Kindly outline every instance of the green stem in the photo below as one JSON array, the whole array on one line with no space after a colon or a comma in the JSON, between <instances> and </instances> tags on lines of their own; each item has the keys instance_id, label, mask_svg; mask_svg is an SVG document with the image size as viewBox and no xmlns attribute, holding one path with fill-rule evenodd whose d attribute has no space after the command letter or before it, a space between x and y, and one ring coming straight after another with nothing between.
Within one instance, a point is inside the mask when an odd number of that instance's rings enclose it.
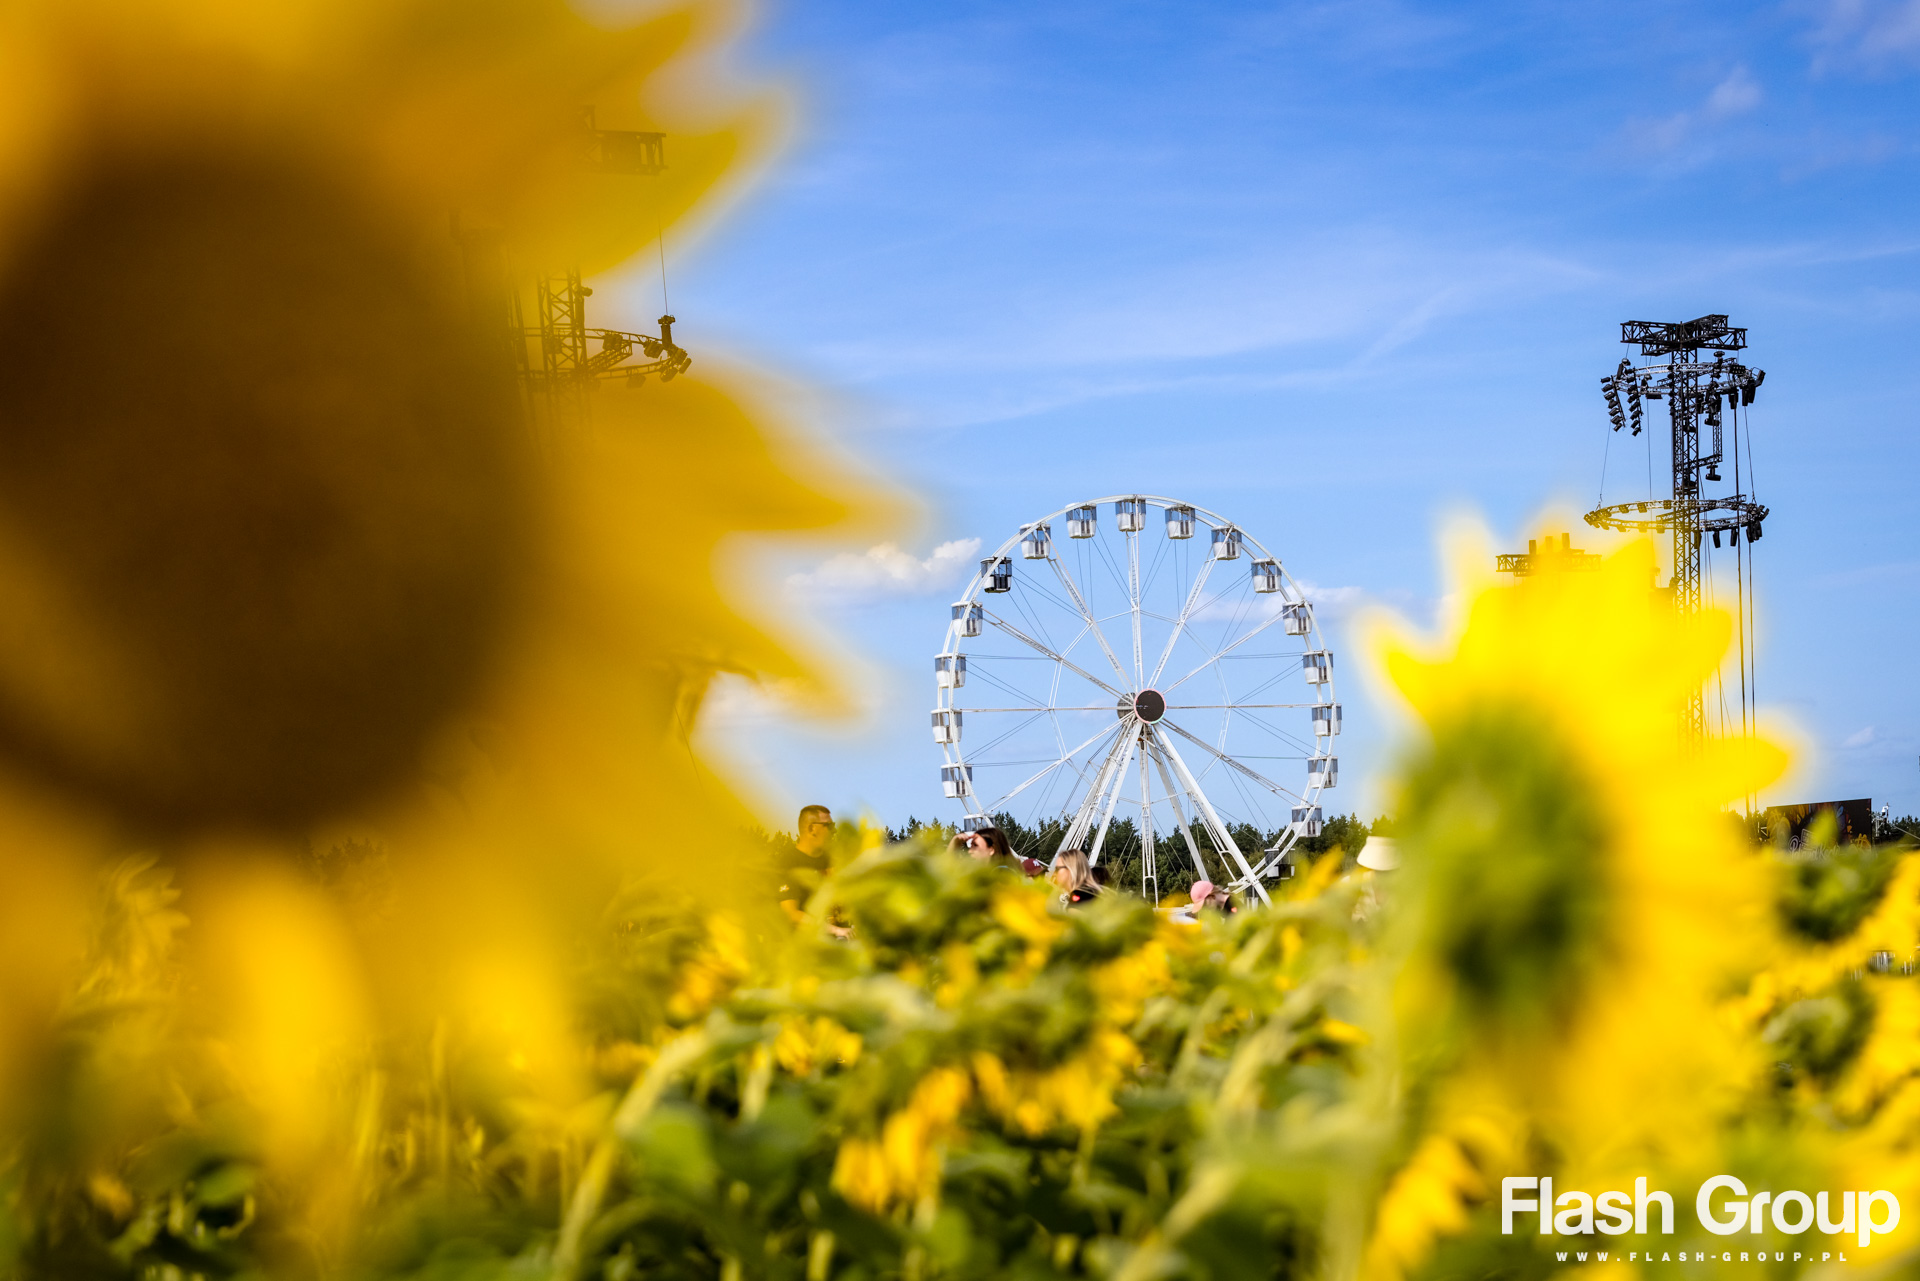
<instances>
[{"instance_id":1,"label":"green stem","mask_svg":"<svg viewBox=\"0 0 1920 1281\"><path fill-rule=\"evenodd\" d=\"M585 1235L600 1208L622 1142L645 1119L674 1077L696 1062L710 1047L710 1038L704 1030L687 1032L664 1046L652 1064L631 1086L594 1149L574 1191L557 1244L550 1275L553 1281L576 1281L581 1262L581 1250Z\"/></svg>"}]
</instances>

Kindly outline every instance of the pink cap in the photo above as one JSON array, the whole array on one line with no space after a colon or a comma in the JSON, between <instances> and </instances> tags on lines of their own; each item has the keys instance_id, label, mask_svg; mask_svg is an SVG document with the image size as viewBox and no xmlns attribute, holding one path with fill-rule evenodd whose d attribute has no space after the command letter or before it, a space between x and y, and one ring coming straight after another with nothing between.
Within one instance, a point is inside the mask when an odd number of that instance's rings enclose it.
<instances>
[{"instance_id":1,"label":"pink cap","mask_svg":"<svg viewBox=\"0 0 1920 1281\"><path fill-rule=\"evenodd\" d=\"M1203 902L1212 894L1214 887L1211 882L1202 880L1194 883L1191 887L1190 894L1192 901L1196 903Z\"/></svg>"}]
</instances>

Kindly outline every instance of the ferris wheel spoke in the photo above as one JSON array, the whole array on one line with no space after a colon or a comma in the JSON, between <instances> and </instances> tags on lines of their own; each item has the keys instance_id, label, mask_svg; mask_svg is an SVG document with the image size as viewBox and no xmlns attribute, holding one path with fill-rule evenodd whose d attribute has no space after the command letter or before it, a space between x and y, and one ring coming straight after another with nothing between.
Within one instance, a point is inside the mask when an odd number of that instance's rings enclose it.
<instances>
[{"instance_id":1,"label":"ferris wheel spoke","mask_svg":"<svg viewBox=\"0 0 1920 1281\"><path fill-rule=\"evenodd\" d=\"M990 739L977 750L976 755L983 758L990 758L993 751L1046 714L1046 709L1037 709L1036 713L1031 715L1025 720L1002 732L998 737Z\"/></svg>"},{"instance_id":2,"label":"ferris wheel spoke","mask_svg":"<svg viewBox=\"0 0 1920 1281\"><path fill-rule=\"evenodd\" d=\"M1022 592L1010 593L1011 603L1035 635L1048 645L1053 646L1054 642L1043 622L1034 612L1025 598L1026 593Z\"/></svg>"},{"instance_id":3,"label":"ferris wheel spoke","mask_svg":"<svg viewBox=\"0 0 1920 1281\"><path fill-rule=\"evenodd\" d=\"M1175 723L1163 719L1159 724L1192 743L1201 750L1225 766L1279 796L1293 802L1298 802L1304 799L1298 794L1281 786L1192 734Z\"/></svg>"},{"instance_id":4,"label":"ferris wheel spoke","mask_svg":"<svg viewBox=\"0 0 1920 1281\"><path fill-rule=\"evenodd\" d=\"M1236 703L1246 704L1247 700L1260 696L1283 679L1283 673L1276 673L1236 698L1230 694L1226 697L1235 698ZM1222 675L1224 680L1224 668L1220 668Z\"/></svg>"},{"instance_id":5,"label":"ferris wheel spoke","mask_svg":"<svg viewBox=\"0 0 1920 1281\"><path fill-rule=\"evenodd\" d=\"M1244 812L1248 817L1239 820L1245 825L1252 828L1257 832L1261 831L1259 824L1251 821L1253 816L1257 816L1260 811L1255 799L1248 790L1246 781L1236 775L1229 775L1228 778L1244 808ZM1256 840L1256 845L1264 842L1264 832ZM1229 813L1223 817L1233 818Z\"/></svg>"},{"instance_id":6,"label":"ferris wheel spoke","mask_svg":"<svg viewBox=\"0 0 1920 1281\"><path fill-rule=\"evenodd\" d=\"M1236 641L1217 652L1176 681L1168 685L1162 692L1169 692L1218 662L1232 651L1255 637L1280 620L1283 615L1276 613Z\"/></svg>"},{"instance_id":7,"label":"ferris wheel spoke","mask_svg":"<svg viewBox=\"0 0 1920 1281\"><path fill-rule=\"evenodd\" d=\"M1316 749L1300 737L1283 730L1250 712L1246 712L1243 718L1285 745L1299 749L1307 754L1300 759L1309 759L1316 754Z\"/></svg>"},{"instance_id":8,"label":"ferris wheel spoke","mask_svg":"<svg viewBox=\"0 0 1920 1281\"><path fill-rule=\"evenodd\" d=\"M998 809L1035 784L1046 778L1064 765L1071 764L1081 751L1091 746L1101 738L1116 731L1122 723L1116 719L1113 723L1087 739L1072 750L1046 765L999 798L994 804L994 808Z\"/></svg>"},{"instance_id":9,"label":"ferris wheel spoke","mask_svg":"<svg viewBox=\"0 0 1920 1281\"><path fill-rule=\"evenodd\" d=\"M1125 697L1121 690L1088 672L1058 652L1029 636L993 612L985 612L984 617L999 629L1111 694L1117 699ZM1102 649L1106 648L1104 638L1101 639ZM1093 631L1098 636L1098 629L1095 625Z\"/></svg>"},{"instance_id":10,"label":"ferris wheel spoke","mask_svg":"<svg viewBox=\"0 0 1920 1281\"><path fill-rule=\"evenodd\" d=\"M975 674L981 679L995 686L1002 691L1017 699L1022 699L1032 697L1031 691L1017 688L1005 681L1000 679L987 670L976 667ZM962 710L966 710L963 705Z\"/></svg>"},{"instance_id":11,"label":"ferris wheel spoke","mask_svg":"<svg viewBox=\"0 0 1920 1281\"><path fill-rule=\"evenodd\" d=\"M1236 650L1248 642L1264 633L1271 627L1286 617L1286 607L1291 604L1305 602L1303 597L1301 602L1290 601L1283 593L1274 593L1270 600L1274 610L1237 639L1223 646L1219 652L1223 654ZM1256 597L1254 603L1259 604L1259 597Z\"/></svg>"},{"instance_id":12,"label":"ferris wheel spoke","mask_svg":"<svg viewBox=\"0 0 1920 1281\"><path fill-rule=\"evenodd\" d=\"M1075 583L1062 560L1050 552L1047 559L1076 608L1105 654L1123 685L1129 683L1129 678L1100 628L1078 587ZM1110 686L1103 686L1119 697L1121 692Z\"/></svg>"},{"instance_id":13,"label":"ferris wheel spoke","mask_svg":"<svg viewBox=\"0 0 1920 1281\"><path fill-rule=\"evenodd\" d=\"M1212 650L1217 656L1225 653L1232 647L1226 644L1226 638L1234 634L1257 604L1259 598L1247 594L1233 604L1232 612L1218 629L1218 639L1214 644L1202 646Z\"/></svg>"},{"instance_id":14,"label":"ferris wheel spoke","mask_svg":"<svg viewBox=\"0 0 1920 1281\"><path fill-rule=\"evenodd\" d=\"M1240 884L1251 887L1264 903L1270 901L1265 889L1257 880L1250 865L1187 767L1183 759L1170 740L1161 739L1161 743L1175 772L1190 789L1190 793L1201 812L1208 828L1218 847L1230 856L1242 873ZM1167 722L1168 727L1207 751L1213 751L1206 744ZM1221 757L1226 763L1237 765L1228 758Z\"/></svg>"},{"instance_id":15,"label":"ferris wheel spoke","mask_svg":"<svg viewBox=\"0 0 1920 1281\"><path fill-rule=\"evenodd\" d=\"M1176 545L1173 539L1162 539L1142 583L1141 594L1143 598L1158 579L1159 572L1168 559L1171 549Z\"/></svg>"},{"instance_id":16,"label":"ferris wheel spoke","mask_svg":"<svg viewBox=\"0 0 1920 1281\"><path fill-rule=\"evenodd\" d=\"M1216 558L1209 556L1204 562L1191 587L1179 614L1174 620L1166 642L1151 676L1145 683L1149 686L1156 686L1181 635L1186 633L1188 620L1211 574Z\"/></svg>"},{"instance_id":17,"label":"ferris wheel spoke","mask_svg":"<svg viewBox=\"0 0 1920 1281\"><path fill-rule=\"evenodd\" d=\"M1076 706L1061 706L1049 704L1043 705L1004 707L984 707L964 706L959 709L968 714L1008 712L1012 713L1031 712L1112 711L1113 707L1103 704ZM1297 706L1311 706L1311 704L1301 704Z\"/></svg>"},{"instance_id":18,"label":"ferris wheel spoke","mask_svg":"<svg viewBox=\"0 0 1920 1281\"><path fill-rule=\"evenodd\" d=\"M1216 704L1168 704L1166 710L1236 710L1259 709L1297 709L1308 708L1320 705L1316 703L1258 703L1231 702ZM1024 709L979 709L983 710L1026 710ZM976 709L969 708L965 710L972 711Z\"/></svg>"},{"instance_id":19,"label":"ferris wheel spoke","mask_svg":"<svg viewBox=\"0 0 1920 1281\"><path fill-rule=\"evenodd\" d=\"M1093 553L1102 563L1112 578L1116 588L1124 594L1131 595L1127 580L1111 551L1100 540L1092 543ZM1135 536L1129 533L1122 536L1130 540Z\"/></svg>"},{"instance_id":20,"label":"ferris wheel spoke","mask_svg":"<svg viewBox=\"0 0 1920 1281\"><path fill-rule=\"evenodd\" d=\"M1126 534L1129 557L1129 593L1131 624L1132 654L1136 687L1144 688L1144 670L1142 649L1141 584L1138 533Z\"/></svg>"},{"instance_id":21,"label":"ferris wheel spoke","mask_svg":"<svg viewBox=\"0 0 1920 1281\"><path fill-rule=\"evenodd\" d=\"M1030 576L1023 576L1017 580L1021 590L1014 592L1016 600L1022 595L1029 593L1052 604L1066 614L1078 616L1080 612L1073 604L1048 588L1042 581Z\"/></svg>"}]
</instances>

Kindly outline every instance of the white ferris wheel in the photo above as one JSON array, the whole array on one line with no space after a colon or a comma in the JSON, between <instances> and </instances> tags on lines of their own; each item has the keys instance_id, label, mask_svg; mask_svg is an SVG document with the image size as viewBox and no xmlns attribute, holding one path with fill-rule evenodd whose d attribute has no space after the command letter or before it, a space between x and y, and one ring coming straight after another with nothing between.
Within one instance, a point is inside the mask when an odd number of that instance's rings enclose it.
<instances>
[{"instance_id":1,"label":"white ferris wheel","mask_svg":"<svg viewBox=\"0 0 1920 1281\"><path fill-rule=\"evenodd\" d=\"M1291 874L1290 847L1320 830L1319 794L1338 780L1332 742L1342 723L1327 650L1310 605L1275 555L1233 523L1203 508L1159 496L1121 495L1075 504L1024 526L991 555L952 610L943 650L935 659L934 740L943 747L943 793L964 807L963 827L978 828L1007 813L1027 828L1062 832L1058 849L1084 848L1094 862L1114 853L1115 824L1127 829L1128 857L1138 856L1143 892L1158 898L1158 857L1189 861L1199 877L1268 897L1262 880Z\"/></svg>"}]
</instances>

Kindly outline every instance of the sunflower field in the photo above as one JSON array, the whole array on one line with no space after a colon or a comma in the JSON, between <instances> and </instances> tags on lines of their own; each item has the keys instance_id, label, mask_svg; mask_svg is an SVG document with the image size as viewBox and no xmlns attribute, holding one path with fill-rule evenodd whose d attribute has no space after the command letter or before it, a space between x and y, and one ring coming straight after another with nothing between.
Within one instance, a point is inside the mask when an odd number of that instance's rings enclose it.
<instances>
[{"instance_id":1,"label":"sunflower field","mask_svg":"<svg viewBox=\"0 0 1920 1281\"><path fill-rule=\"evenodd\" d=\"M1911 1270L1920 1165L1920 865L1903 846L1779 849L1757 843L1733 811L1787 763L1761 738L1682 745L1675 710L1727 651L1723 615L1681 623L1650 594L1654 549L1625 543L1598 570L1495 586L1469 557L1451 566L1464 616L1432 638L1377 624L1365 644L1406 720L1391 821L1403 869L1375 877L1325 850L1265 908L1184 925L1121 893L1066 914L1046 887L865 826L842 829L830 872L788 911L725 770L690 746L713 677L739 673L830 708L833 663L739 611L721 580L739 537L883 523L890 504L807 443L757 381L725 371L596 396L587 429L529 412L502 347L510 276L607 270L716 212L783 134L786 100L727 66L742 14L721 0L690 0L590 22L560 0L17 0L0 17L0 781L0 1278L866 1281L1009 1277L1365 1279L1547 1276L1611 1232L1608 1206L1670 1192L1674 1229L1648 1222L1588 1267ZM603 128L670 137L669 166L640 184L582 165L583 106ZM1691 1190L1719 1176L1755 1190L1738 1243L1694 1217ZM1513 1231L1515 1177L1550 1205Z\"/></svg>"}]
</instances>

